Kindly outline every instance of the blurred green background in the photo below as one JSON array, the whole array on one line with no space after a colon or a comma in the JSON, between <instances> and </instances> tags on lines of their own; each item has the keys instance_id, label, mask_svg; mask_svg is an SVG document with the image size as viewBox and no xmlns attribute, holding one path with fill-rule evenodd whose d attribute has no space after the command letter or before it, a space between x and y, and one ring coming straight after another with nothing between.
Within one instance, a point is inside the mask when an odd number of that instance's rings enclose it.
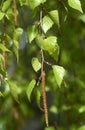
<instances>
[{"instance_id":1,"label":"blurred green background","mask_svg":"<svg viewBox=\"0 0 85 130\"><path fill-rule=\"evenodd\" d=\"M46 77L46 81L47 99L49 115L49 124L53 127L45 128L45 124L43 111L39 108L36 102L36 87L34 90L31 97L31 102L29 102L27 97L26 94L26 89L31 79L38 79L40 75L40 72L35 73L32 67L31 63L31 59L36 56L36 57L40 58L40 50L36 44L34 40L32 44L28 43L27 36L27 30L32 23L33 23L37 20L39 20L39 10L35 9L33 13L30 8L26 5L20 6L19 5L17 1L17 7L19 12L18 17L18 21L19 27L23 28L23 33L20 39L19 54L19 62L17 65L16 59L13 55L9 54L8 57L8 66L7 70L9 79L9 84L11 84L11 92L9 93L5 93L8 91L2 91L5 96L5 97L0 94L0 130L85 130L85 1L81 0L81 2L82 8L84 13L83 14L76 10L69 7L67 1L65 0L64 1L65 6L67 7L68 11L66 11L61 1L57 0L48 0L44 5L45 9L49 11L58 8L60 16L60 29L58 29L56 25L52 25L54 26L48 31L47 35L56 35L58 38L58 43L60 47L60 51L59 58L57 63L49 57L47 53L43 54L45 55L45 59L53 64L57 64L63 66L66 70L66 74L64 82L62 84L61 88L58 87L52 71L49 66L45 65ZM9 25L7 20L6 22L6 29ZM0 28L2 25L1 20L0 22ZM42 97L41 99L41 107L42 105ZM37 17L33 17L34 14ZM40 87L41 90L41 84L39 87ZM65 18L66 16L66 20L64 20Z\"/></svg>"}]
</instances>

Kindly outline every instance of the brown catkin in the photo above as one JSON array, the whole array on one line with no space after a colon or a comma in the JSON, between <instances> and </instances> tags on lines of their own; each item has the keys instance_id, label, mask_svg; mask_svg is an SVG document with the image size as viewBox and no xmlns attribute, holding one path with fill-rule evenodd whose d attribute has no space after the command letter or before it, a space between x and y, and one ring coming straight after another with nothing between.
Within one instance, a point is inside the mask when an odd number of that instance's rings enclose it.
<instances>
[{"instance_id":1,"label":"brown catkin","mask_svg":"<svg viewBox=\"0 0 85 130\"><path fill-rule=\"evenodd\" d=\"M46 72L42 71L42 93L43 101L43 105L45 116L45 120L47 127L48 125L48 114L47 101L46 96L45 83L45 73Z\"/></svg>"},{"instance_id":2,"label":"brown catkin","mask_svg":"<svg viewBox=\"0 0 85 130\"><path fill-rule=\"evenodd\" d=\"M17 1L13 0L14 12L14 16L15 26L17 27L18 26L17 15L17 9L16 2Z\"/></svg>"}]
</instances>

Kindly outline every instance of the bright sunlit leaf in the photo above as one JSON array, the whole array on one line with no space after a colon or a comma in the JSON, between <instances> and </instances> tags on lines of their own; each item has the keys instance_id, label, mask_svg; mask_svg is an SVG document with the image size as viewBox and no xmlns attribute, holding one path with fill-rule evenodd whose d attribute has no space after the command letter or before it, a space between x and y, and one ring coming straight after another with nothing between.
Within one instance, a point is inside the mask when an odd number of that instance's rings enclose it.
<instances>
[{"instance_id":1,"label":"bright sunlit leaf","mask_svg":"<svg viewBox=\"0 0 85 130\"><path fill-rule=\"evenodd\" d=\"M0 44L0 50L8 52L11 52L9 49L2 44Z\"/></svg>"},{"instance_id":2,"label":"bright sunlit leaf","mask_svg":"<svg viewBox=\"0 0 85 130\"><path fill-rule=\"evenodd\" d=\"M32 65L33 69L37 72L41 67L41 63L39 62L38 58L34 57L33 59L32 57Z\"/></svg>"},{"instance_id":3,"label":"bright sunlit leaf","mask_svg":"<svg viewBox=\"0 0 85 130\"><path fill-rule=\"evenodd\" d=\"M14 32L14 34L13 39L19 41L17 40L21 40L20 39L21 34L22 36L23 30L22 28L16 28Z\"/></svg>"},{"instance_id":4,"label":"bright sunlit leaf","mask_svg":"<svg viewBox=\"0 0 85 130\"><path fill-rule=\"evenodd\" d=\"M60 87L62 82L65 75L65 69L63 67L56 65L54 65L52 66L54 75L58 85Z\"/></svg>"},{"instance_id":5,"label":"bright sunlit leaf","mask_svg":"<svg viewBox=\"0 0 85 130\"><path fill-rule=\"evenodd\" d=\"M58 112L58 110L56 106L51 106L50 108L50 112L51 112L55 114L59 113Z\"/></svg>"},{"instance_id":6,"label":"bright sunlit leaf","mask_svg":"<svg viewBox=\"0 0 85 130\"><path fill-rule=\"evenodd\" d=\"M37 82L33 79L29 84L26 91L27 96L29 101L30 101L31 95L33 90L36 83Z\"/></svg>"},{"instance_id":7,"label":"bright sunlit leaf","mask_svg":"<svg viewBox=\"0 0 85 130\"><path fill-rule=\"evenodd\" d=\"M0 20L2 20L5 14L6 13L4 13L0 11Z\"/></svg>"},{"instance_id":8,"label":"bright sunlit leaf","mask_svg":"<svg viewBox=\"0 0 85 130\"><path fill-rule=\"evenodd\" d=\"M59 52L59 47L57 43L57 37L53 36L50 36L45 39L41 39L43 38L41 36L37 36L36 41L39 46L40 47L44 50L48 52L50 56L51 55L55 60L57 60Z\"/></svg>"},{"instance_id":9,"label":"bright sunlit leaf","mask_svg":"<svg viewBox=\"0 0 85 130\"><path fill-rule=\"evenodd\" d=\"M68 2L69 6L81 12L82 13L83 13L80 0L68 0Z\"/></svg>"},{"instance_id":10,"label":"bright sunlit leaf","mask_svg":"<svg viewBox=\"0 0 85 130\"><path fill-rule=\"evenodd\" d=\"M5 12L9 7L11 3L11 1L10 0L6 0L3 5L2 7L2 11Z\"/></svg>"},{"instance_id":11,"label":"bright sunlit leaf","mask_svg":"<svg viewBox=\"0 0 85 130\"><path fill-rule=\"evenodd\" d=\"M43 3L47 1L45 0L28 0L29 2L29 6L30 4L31 9L33 9Z\"/></svg>"},{"instance_id":12,"label":"bright sunlit leaf","mask_svg":"<svg viewBox=\"0 0 85 130\"><path fill-rule=\"evenodd\" d=\"M45 33L52 27L53 23L53 22L50 17L46 16L43 18L43 29Z\"/></svg>"},{"instance_id":13,"label":"bright sunlit leaf","mask_svg":"<svg viewBox=\"0 0 85 130\"><path fill-rule=\"evenodd\" d=\"M57 26L60 27L59 18L59 14L58 10L54 10L49 12L50 17Z\"/></svg>"},{"instance_id":14,"label":"bright sunlit leaf","mask_svg":"<svg viewBox=\"0 0 85 130\"><path fill-rule=\"evenodd\" d=\"M29 41L30 44L33 40L34 40L38 33L38 31L35 25L31 26L29 26L28 29L27 33L27 37Z\"/></svg>"}]
</instances>

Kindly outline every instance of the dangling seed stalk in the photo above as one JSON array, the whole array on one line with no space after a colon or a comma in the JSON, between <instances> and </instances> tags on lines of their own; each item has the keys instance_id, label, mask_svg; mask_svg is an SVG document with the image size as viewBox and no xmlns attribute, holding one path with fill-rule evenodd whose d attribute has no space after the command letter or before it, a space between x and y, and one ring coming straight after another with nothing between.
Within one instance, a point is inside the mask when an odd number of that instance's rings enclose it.
<instances>
[{"instance_id":1,"label":"dangling seed stalk","mask_svg":"<svg viewBox=\"0 0 85 130\"><path fill-rule=\"evenodd\" d=\"M42 93L43 101L43 105L45 116L46 125L48 126L48 115L47 102L46 96L45 83L45 72L43 70L42 75Z\"/></svg>"}]
</instances>

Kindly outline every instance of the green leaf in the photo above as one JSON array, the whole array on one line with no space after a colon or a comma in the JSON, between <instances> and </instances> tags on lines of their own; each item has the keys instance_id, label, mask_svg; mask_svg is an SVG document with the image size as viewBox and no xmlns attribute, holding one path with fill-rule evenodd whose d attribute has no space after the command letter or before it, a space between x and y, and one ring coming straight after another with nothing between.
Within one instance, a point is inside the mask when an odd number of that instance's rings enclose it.
<instances>
[{"instance_id":1,"label":"green leaf","mask_svg":"<svg viewBox=\"0 0 85 130\"><path fill-rule=\"evenodd\" d=\"M58 110L56 106L51 106L50 111L51 112L55 114L59 113L58 112Z\"/></svg>"},{"instance_id":2,"label":"green leaf","mask_svg":"<svg viewBox=\"0 0 85 130\"><path fill-rule=\"evenodd\" d=\"M84 24L85 22L85 14L83 14L78 17L80 21L81 20Z\"/></svg>"},{"instance_id":3,"label":"green leaf","mask_svg":"<svg viewBox=\"0 0 85 130\"><path fill-rule=\"evenodd\" d=\"M53 23L53 22L49 16L45 16L43 19L43 30L45 33L52 27Z\"/></svg>"},{"instance_id":4,"label":"green leaf","mask_svg":"<svg viewBox=\"0 0 85 130\"><path fill-rule=\"evenodd\" d=\"M68 0L68 2L69 6L81 12L82 14L83 12L81 5L80 0Z\"/></svg>"},{"instance_id":5,"label":"green leaf","mask_svg":"<svg viewBox=\"0 0 85 130\"><path fill-rule=\"evenodd\" d=\"M26 0L19 0L20 4L20 6L22 6L26 4Z\"/></svg>"},{"instance_id":6,"label":"green leaf","mask_svg":"<svg viewBox=\"0 0 85 130\"><path fill-rule=\"evenodd\" d=\"M82 126L77 130L85 130L85 125L84 125Z\"/></svg>"},{"instance_id":7,"label":"green leaf","mask_svg":"<svg viewBox=\"0 0 85 130\"><path fill-rule=\"evenodd\" d=\"M45 0L29 0L29 4L31 8L32 9L33 9L41 4L43 4L43 3L47 1Z\"/></svg>"},{"instance_id":8,"label":"green leaf","mask_svg":"<svg viewBox=\"0 0 85 130\"><path fill-rule=\"evenodd\" d=\"M45 130L55 130L54 127L50 127L52 126L45 128Z\"/></svg>"},{"instance_id":9,"label":"green leaf","mask_svg":"<svg viewBox=\"0 0 85 130\"><path fill-rule=\"evenodd\" d=\"M4 13L9 7L11 3L11 1L10 0L7 0L3 3L2 10Z\"/></svg>"},{"instance_id":10,"label":"green leaf","mask_svg":"<svg viewBox=\"0 0 85 130\"><path fill-rule=\"evenodd\" d=\"M11 94L16 101L19 102L18 96L22 91L20 87L15 83L17 82L9 82L9 85Z\"/></svg>"},{"instance_id":11,"label":"green leaf","mask_svg":"<svg viewBox=\"0 0 85 130\"><path fill-rule=\"evenodd\" d=\"M81 113L85 112L85 105L82 105L79 109L79 113Z\"/></svg>"},{"instance_id":12,"label":"green leaf","mask_svg":"<svg viewBox=\"0 0 85 130\"><path fill-rule=\"evenodd\" d=\"M41 99L41 94L40 90L37 89L36 94L36 99L38 107L42 110L40 103Z\"/></svg>"},{"instance_id":13,"label":"green leaf","mask_svg":"<svg viewBox=\"0 0 85 130\"><path fill-rule=\"evenodd\" d=\"M4 13L0 11L0 20L2 20L5 14L6 13Z\"/></svg>"},{"instance_id":14,"label":"green leaf","mask_svg":"<svg viewBox=\"0 0 85 130\"><path fill-rule=\"evenodd\" d=\"M22 35L23 31L23 29L21 28L17 28L16 30L15 28L13 39L16 40L20 40L20 36Z\"/></svg>"},{"instance_id":15,"label":"green leaf","mask_svg":"<svg viewBox=\"0 0 85 130\"><path fill-rule=\"evenodd\" d=\"M36 41L39 46L40 47L44 50L48 52L50 56L51 55L55 60L57 60L59 52L59 47L57 43L57 37L53 36L49 36L49 37L43 40L41 36L38 35L36 39Z\"/></svg>"},{"instance_id":16,"label":"green leaf","mask_svg":"<svg viewBox=\"0 0 85 130\"><path fill-rule=\"evenodd\" d=\"M11 20L9 21L13 23L14 21L14 13L12 8L9 8L6 13L6 15L5 15L8 20Z\"/></svg>"},{"instance_id":17,"label":"green leaf","mask_svg":"<svg viewBox=\"0 0 85 130\"><path fill-rule=\"evenodd\" d=\"M30 101L30 98L34 87L36 83L37 82L33 79L29 84L27 88L27 89L26 93L29 101Z\"/></svg>"},{"instance_id":18,"label":"green leaf","mask_svg":"<svg viewBox=\"0 0 85 130\"><path fill-rule=\"evenodd\" d=\"M30 43L34 40L38 33L38 31L35 25L31 26L29 26L28 29L27 33L27 37Z\"/></svg>"},{"instance_id":19,"label":"green leaf","mask_svg":"<svg viewBox=\"0 0 85 130\"><path fill-rule=\"evenodd\" d=\"M0 44L0 50L8 52L12 52L10 50L6 48L3 44Z\"/></svg>"},{"instance_id":20,"label":"green leaf","mask_svg":"<svg viewBox=\"0 0 85 130\"><path fill-rule=\"evenodd\" d=\"M58 85L60 87L63 80L63 78L65 75L65 69L63 67L56 65L54 65L52 66L54 75Z\"/></svg>"},{"instance_id":21,"label":"green leaf","mask_svg":"<svg viewBox=\"0 0 85 130\"><path fill-rule=\"evenodd\" d=\"M13 51L17 59L17 63L19 60L19 42L15 40L13 40Z\"/></svg>"},{"instance_id":22,"label":"green leaf","mask_svg":"<svg viewBox=\"0 0 85 130\"><path fill-rule=\"evenodd\" d=\"M1 79L0 88L1 93L2 91L3 96L7 96L5 95L9 94L10 90L9 85L5 80Z\"/></svg>"},{"instance_id":23,"label":"green leaf","mask_svg":"<svg viewBox=\"0 0 85 130\"><path fill-rule=\"evenodd\" d=\"M34 57L33 59L32 57L32 65L33 69L37 72L41 67L41 63L39 62L38 58Z\"/></svg>"},{"instance_id":24,"label":"green leaf","mask_svg":"<svg viewBox=\"0 0 85 130\"><path fill-rule=\"evenodd\" d=\"M9 94L10 90L9 84L5 81L5 89L3 93L4 96L7 96Z\"/></svg>"},{"instance_id":25,"label":"green leaf","mask_svg":"<svg viewBox=\"0 0 85 130\"><path fill-rule=\"evenodd\" d=\"M0 54L0 67L2 68L3 67L4 59L3 55Z\"/></svg>"},{"instance_id":26,"label":"green leaf","mask_svg":"<svg viewBox=\"0 0 85 130\"><path fill-rule=\"evenodd\" d=\"M59 14L58 10L52 10L54 11L50 11L49 14L50 17L57 26L60 27L59 18Z\"/></svg>"},{"instance_id":27,"label":"green leaf","mask_svg":"<svg viewBox=\"0 0 85 130\"><path fill-rule=\"evenodd\" d=\"M6 77L6 73L7 74L5 70L4 70L2 66L0 66L0 74L1 74L5 77Z\"/></svg>"}]
</instances>

